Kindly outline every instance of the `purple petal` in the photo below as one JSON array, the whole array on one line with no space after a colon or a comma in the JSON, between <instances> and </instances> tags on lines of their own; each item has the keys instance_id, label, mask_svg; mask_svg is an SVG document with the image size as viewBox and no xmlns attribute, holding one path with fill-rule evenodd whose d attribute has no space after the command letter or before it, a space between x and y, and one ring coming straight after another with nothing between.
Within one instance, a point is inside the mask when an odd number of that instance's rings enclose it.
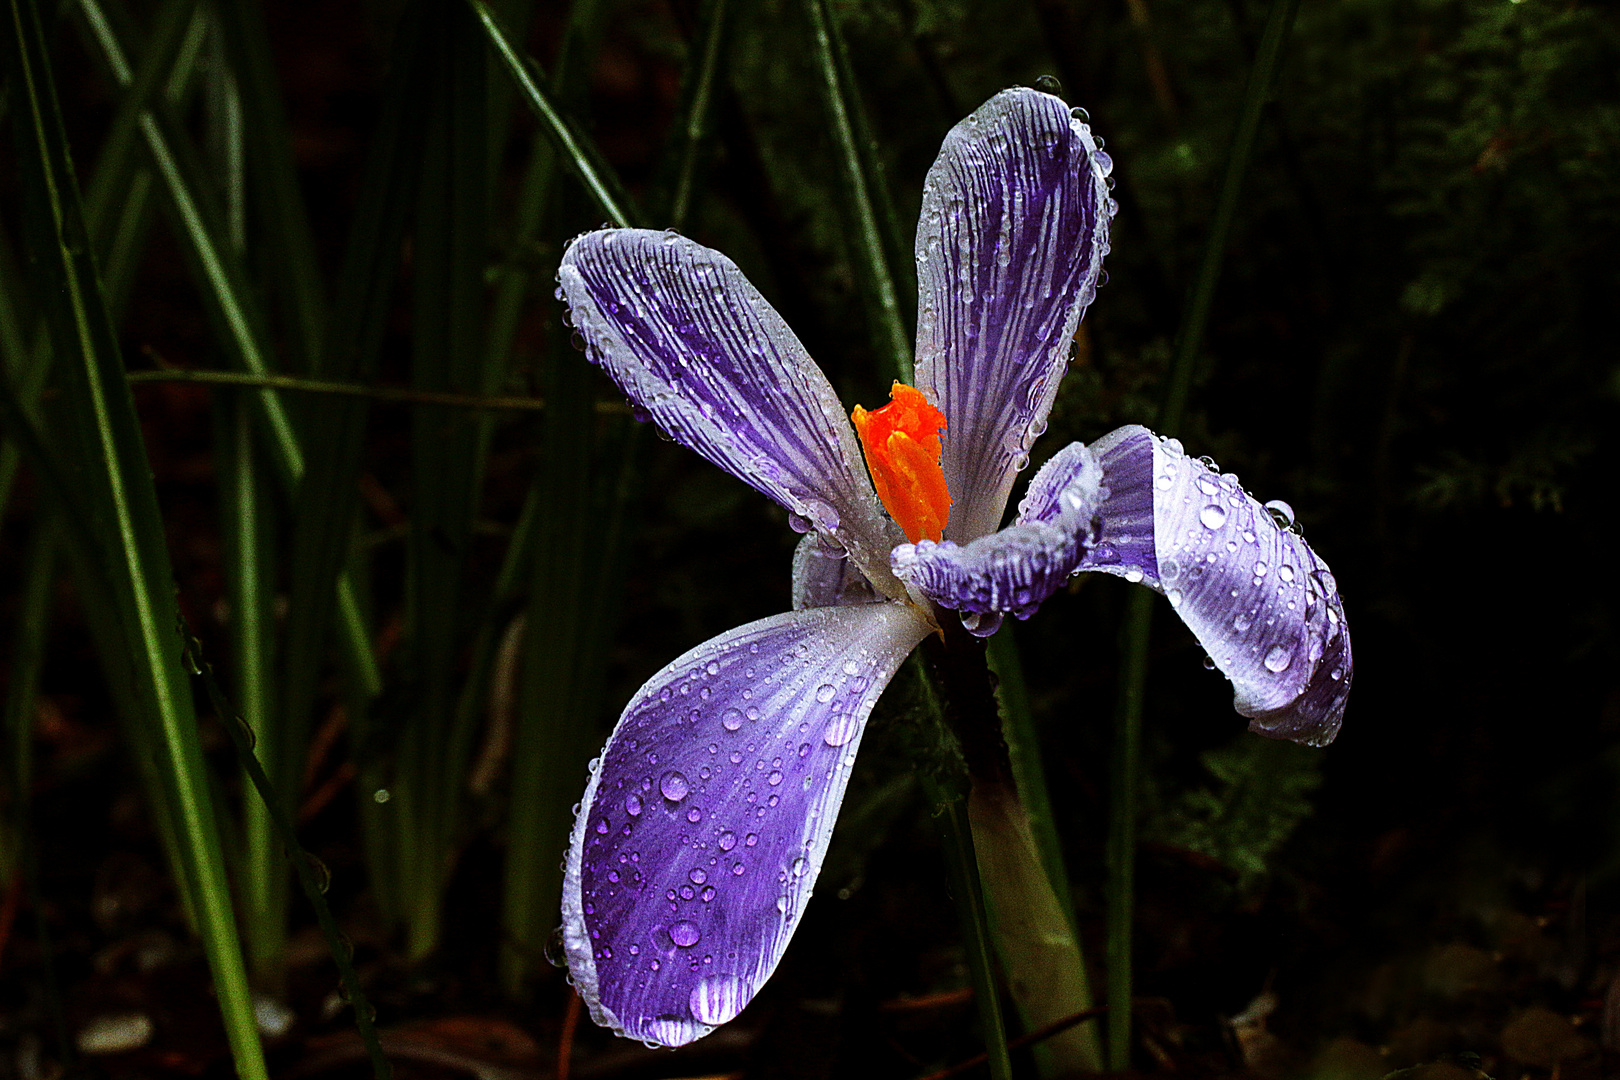
<instances>
[{"instance_id":1,"label":"purple petal","mask_svg":"<svg viewBox=\"0 0 1620 1080\"><path fill-rule=\"evenodd\" d=\"M804 911L825 852L868 714L901 661L931 628L909 604L892 602L792 612L739 627L683 655L648 681L626 709L595 768L576 819L567 859L563 901L564 941L573 982L596 1022L625 1035L671 1047L690 1042L737 1015L773 971Z\"/></svg>"},{"instance_id":2,"label":"purple petal","mask_svg":"<svg viewBox=\"0 0 1620 1080\"><path fill-rule=\"evenodd\" d=\"M946 535L963 544L998 528L1016 473L1027 463L1029 447L1041 432L1068 360L1075 329L1096 288L1113 208L1106 179L1111 166L1088 130L1058 98L1026 88L1001 92L950 131L928 176L916 243L920 295L916 371L918 386L947 416L942 465L954 502Z\"/></svg>"},{"instance_id":3,"label":"purple petal","mask_svg":"<svg viewBox=\"0 0 1620 1080\"><path fill-rule=\"evenodd\" d=\"M1343 607L1333 575L1300 534L1281 524L1229 474L1222 474L1206 461L1189 458L1175 439L1160 439L1140 427L1122 428L1094 445L1102 462L1109 494L1100 548L1113 542L1112 562L1102 564L1094 551L1081 568L1121 574L1161 591L1235 688L1235 710L1252 719L1251 730L1314 745L1328 744L1339 730L1352 679L1352 652ZM1142 560L1146 541L1153 545L1152 573ZM1151 528L1144 529L1143 506L1152 505Z\"/></svg>"},{"instance_id":4,"label":"purple petal","mask_svg":"<svg viewBox=\"0 0 1620 1080\"><path fill-rule=\"evenodd\" d=\"M881 511L861 459L850 423L834 390L783 320L727 257L676 234L641 230L604 230L579 236L565 252L559 272L562 292L591 359L602 366L634 404L676 440L779 502L802 521L836 539L874 580L900 594L887 569L887 552L897 537Z\"/></svg>"},{"instance_id":5,"label":"purple petal","mask_svg":"<svg viewBox=\"0 0 1620 1080\"><path fill-rule=\"evenodd\" d=\"M995 632L1006 613L1025 620L1078 569L1085 552L1096 541L1102 494L1102 469L1093 451L1076 442L1057 454L1033 479L1015 524L962 546L950 541L897 545L890 558L895 573L906 585L938 605L964 613L963 626L983 637Z\"/></svg>"},{"instance_id":6,"label":"purple petal","mask_svg":"<svg viewBox=\"0 0 1620 1080\"><path fill-rule=\"evenodd\" d=\"M1145 427L1130 425L1117 429L1089 445L1102 465L1107 493L1102 508L1102 530L1097 543L1086 554L1080 569L1114 574L1160 591L1154 529L1153 466L1157 437Z\"/></svg>"},{"instance_id":7,"label":"purple petal","mask_svg":"<svg viewBox=\"0 0 1620 1080\"><path fill-rule=\"evenodd\" d=\"M844 550L827 546L820 534L812 533L805 536L796 547L792 568L792 606L794 610L876 602L883 599L872 588L869 581L851 561Z\"/></svg>"}]
</instances>

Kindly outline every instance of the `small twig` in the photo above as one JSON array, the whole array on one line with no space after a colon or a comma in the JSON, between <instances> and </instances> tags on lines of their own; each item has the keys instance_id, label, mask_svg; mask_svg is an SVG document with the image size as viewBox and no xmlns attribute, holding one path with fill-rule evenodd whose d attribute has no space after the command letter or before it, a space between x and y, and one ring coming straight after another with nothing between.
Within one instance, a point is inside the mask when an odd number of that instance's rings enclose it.
<instances>
[{"instance_id":1,"label":"small twig","mask_svg":"<svg viewBox=\"0 0 1620 1080\"><path fill-rule=\"evenodd\" d=\"M1007 1049L1011 1051L1045 1040L1081 1023L1107 1014L1108 1006L1100 1006L1071 1015L1047 1024L1008 1042ZM922 1080L943 1080L961 1074L986 1063L988 1059L987 1054L981 1053L962 1062L922 1078Z\"/></svg>"}]
</instances>

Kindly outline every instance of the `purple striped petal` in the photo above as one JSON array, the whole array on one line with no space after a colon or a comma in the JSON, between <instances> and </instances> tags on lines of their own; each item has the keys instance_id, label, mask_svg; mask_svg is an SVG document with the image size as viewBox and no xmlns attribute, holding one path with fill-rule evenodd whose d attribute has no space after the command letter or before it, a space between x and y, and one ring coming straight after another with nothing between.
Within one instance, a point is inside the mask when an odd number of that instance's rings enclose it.
<instances>
[{"instance_id":1,"label":"purple striped petal","mask_svg":"<svg viewBox=\"0 0 1620 1080\"><path fill-rule=\"evenodd\" d=\"M795 611L816 607L828 607L876 602L883 599L872 588L869 581L848 558L844 550L828 546L819 534L811 533L803 538L796 548L792 568L792 607Z\"/></svg>"},{"instance_id":2,"label":"purple striped petal","mask_svg":"<svg viewBox=\"0 0 1620 1080\"><path fill-rule=\"evenodd\" d=\"M1029 448L1042 430L1067 362L1078 321L1094 295L1113 207L1106 180L1111 165L1087 129L1058 98L1026 88L1001 92L950 131L928 176L916 243L920 295L916 368L917 385L947 416L942 465L954 502L946 535L962 544L996 530L1017 472L1027 463Z\"/></svg>"},{"instance_id":3,"label":"purple striped petal","mask_svg":"<svg viewBox=\"0 0 1620 1080\"><path fill-rule=\"evenodd\" d=\"M1102 465L1107 494L1102 507L1102 530L1096 545L1087 552L1080 569L1114 574L1160 591L1154 530L1153 465L1157 436L1141 425L1130 425L1117 429L1089 445Z\"/></svg>"},{"instance_id":4,"label":"purple striped petal","mask_svg":"<svg viewBox=\"0 0 1620 1080\"><path fill-rule=\"evenodd\" d=\"M649 680L625 710L593 772L576 818L566 865L563 905L565 947L574 984L598 1024L651 1043L676 1047L700 1037L739 1013L775 968L803 912L823 859L868 714L897 667L930 627L909 604L891 602L792 612L739 627L685 654Z\"/></svg>"},{"instance_id":5,"label":"purple striped petal","mask_svg":"<svg viewBox=\"0 0 1620 1080\"><path fill-rule=\"evenodd\" d=\"M994 633L1006 613L1025 620L1077 570L1086 552L1098 537L1099 509L1103 502L1102 469L1094 452L1075 442L1055 456L1034 477L1015 524L962 546L950 541L898 545L891 555L891 564L898 579L939 606L963 613L963 626L982 637Z\"/></svg>"},{"instance_id":6,"label":"purple striped petal","mask_svg":"<svg viewBox=\"0 0 1620 1080\"><path fill-rule=\"evenodd\" d=\"M604 230L579 236L565 252L559 272L560 287L592 361L602 366L634 404L677 441L779 502L805 523L835 538L880 587L901 596L887 569L887 550L900 538L881 511L859 453L851 425L834 390L784 321L727 257L676 234L640 230Z\"/></svg>"},{"instance_id":7,"label":"purple striped petal","mask_svg":"<svg viewBox=\"0 0 1620 1080\"><path fill-rule=\"evenodd\" d=\"M1352 679L1352 654L1342 601L1332 574L1300 534L1280 521L1240 486L1233 474L1221 474L1212 464L1188 457L1175 439L1160 439L1140 427L1123 428L1095 444L1110 494L1103 508L1105 520L1099 549L1113 542L1112 562L1102 563L1095 551L1080 568L1116 573L1145 583L1164 594L1235 689L1235 710L1251 719L1251 731L1315 745L1330 743L1340 726ZM1144 540L1151 540L1154 556L1151 567L1143 565ZM1151 528L1145 529L1143 507L1151 502Z\"/></svg>"}]
</instances>

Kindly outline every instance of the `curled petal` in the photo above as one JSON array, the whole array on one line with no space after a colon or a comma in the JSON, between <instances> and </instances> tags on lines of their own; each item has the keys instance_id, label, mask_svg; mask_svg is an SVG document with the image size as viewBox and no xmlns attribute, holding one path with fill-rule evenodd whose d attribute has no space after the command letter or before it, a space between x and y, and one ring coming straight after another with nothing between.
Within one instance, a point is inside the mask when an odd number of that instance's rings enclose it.
<instances>
[{"instance_id":1,"label":"curled petal","mask_svg":"<svg viewBox=\"0 0 1620 1080\"><path fill-rule=\"evenodd\" d=\"M1086 127L1059 98L1026 88L1001 92L950 131L927 178L916 243L920 295L916 370L918 386L947 416L942 465L954 503L945 536L963 544L998 528L1017 471L1027 463L1029 448L1045 426L1082 312L1093 297L1107 243L1107 225L1113 210L1106 179L1111 166Z\"/></svg>"},{"instance_id":2,"label":"curled petal","mask_svg":"<svg viewBox=\"0 0 1620 1080\"><path fill-rule=\"evenodd\" d=\"M964 613L963 623L971 632L986 636L994 632L1006 613L1025 620L1078 569L1084 554L1096 541L1103 493L1101 465L1090 449L1076 442L1059 453L1034 477L1015 524L962 546L950 541L898 545L891 555L891 567L905 584L938 605Z\"/></svg>"},{"instance_id":3,"label":"curled petal","mask_svg":"<svg viewBox=\"0 0 1620 1080\"><path fill-rule=\"evenodd\" d=\"M649 680L625 710L594 770L577 815L565 867L563 941L574 984L598 1024L651 1043L675 1047L699 1038L740 1012L775 967L801 917L819 871L867 716L899 664L930 627L907 603L889 602L792 612L739 627L685 654Z\"/></svg>"},{"instance_id":4,"label":"curled petal","mask_svg":"<svg viewBox=\"0 0 1620 1080\"><path fill-rule=\"evenodd\" d=\"M1112 562L1099 562L1095 551L1080 568L1124 574L1163 593L1221 671L1234 683L1236 711L1251 718L1251 731L1315 745L1330 743L1340 726L1352 679L1352 654L1342 601L1333 576L1302 536L1242 489L1234 475L1222 474L1205 461L1188 458L1179 443L1136 427L1120 429L1096 444L1109 491L1099 551L1113 540ZM1153 542L1153 567L1143 567L1144 540ZM1151 503L1151 529L1144 537L1142 507Z\"/></svg>"},{"instance_id":5,"label":"curled petal","mask_svg":"<svg viewBox=\"0 0 1620 1080\"><path fill-rule=\"evenodd\" d=\"M796 548L792 568L792 606L795 611L816 607L828 607L881 601L882 597L875 593L866 577L852 564L843 550L829 547L817 533L805 535Z\"/></svg>"},{"instance_id":6,"label":"curled petal","mask_svg":"<svg viewBox=\"0 0 1620 1080\"><path fill-rule=\"evenodd\" d=\"M1139 424L1119 428L1089 445L1102 466L1106 496L1101 506L1102 526L1097 543L1086 553L1080 569L1112 574L1160 590L1155 542L1153 468L1157 436Z\"/></svg>"},{"instance_id":7,"label":"curled petal","mask_svg":"<svg viewBox=\"0 0 1620 1080\"><path fill-rule=\"evenodd\" d=\"M726 256L673 233L613 229L583 234L568 247L559 270L560 287L591 359L603 367L633 403L677 441L779 502L805 524L835 538L873 579L900 594L887 569L887 552L896 536L880 510L842 406L830 383L780 316Z\"/></svg>"}]
</instances>

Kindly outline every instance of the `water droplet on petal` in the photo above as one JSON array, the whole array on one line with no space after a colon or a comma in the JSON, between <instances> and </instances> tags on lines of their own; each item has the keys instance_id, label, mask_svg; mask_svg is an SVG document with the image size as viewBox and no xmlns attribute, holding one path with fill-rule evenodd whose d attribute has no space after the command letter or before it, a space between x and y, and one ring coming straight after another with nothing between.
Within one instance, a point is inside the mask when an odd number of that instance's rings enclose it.
<instances>
[{"instance_id":1,"label":"water droplet on petal","mask_svg":"<svg viewBox=\"0 0 1620 1080\"><path fill-rule=\"evenodd\" d=\"M1290 650L1281 645L1271 647L1264 660L1264 666L1273 673L1279 673L1287 669L1291 661L1292 655Z\"/></svg>"},{"instance_id":2,"label":"water droplet on petal","mask_svg":"<svg viewBox=\"0 0 1620 1080\"><path fill-rule=\"evenodd\" d=\"M701 939L701 932L697 925L689 920L680 920L670 925L669 930L670 939L678 946L684 948L694 946Z\"/></svg>"},{"instance_id":3,"label":"water droplet on petal","mask_svg":"<svg viewBox=\"0 0 1620 1080\"><path fill-rule=\"evenodd\" d=\"M845 745L860 731L860 724L858 718L853 714L845 713L834 718L827 726L823 735L823 739L827 746L837 747Z\"/></svg>"},{"instance_id":4,"label":"water droplet on petal","mask_svg":"<svg viewBox=\"0 0 1620 1080\"><path fill-rule=\"evenodd\" d=\"M1201 511L1199 517L1200 521L1207 529L1218 529L1224 524L1226 517L1226 511L1217 505L1211 504L1205 506Z\"/></svg>"},{"instance_id":5,"label":"water droplet on petal","mask_svg":"<svg viewBox=\"0 0 1620 1080\"><path fill-rule=\"evenodd\" d=\"M637 794L632 792L625 800L625 806L626 812L632 816L637 816L642 812L643 804L641 797Z\"/></svg>"},{"instance_id":6,"label":"water droplet on petal","mask_svg":"<svg viewBox=\"0 0 1620 1080\"><path fill-rule=\"evenodd\" d=\"M818 702L823 703L829 702L836 694L836 688L831 684L822 684L817 689L815 693L815 698Z\"/></svg>"},{"instance_id":7,"label":"water droplet on petal","mask_svg":"<svg viewBox=\"0 0 1620 1080\"><path fill-rule=\"evenodd\" d=\"M742 712L738 709L733 707L725 710L722 714L721 719L722 725L726 730L735 732L742 726L744 718Z\"/></svg>"},{"instance_id":8,"label":"water droplet on petal","mask_svg":"<svg viewBox=\"0 0 1620 1080\"><path fill-rule=\"evenodd\" d=\"M1280 500L1272 500L1264 503L1264 508L1272 517L1279 527L1286 529L1292 529L1295 524L1295 515L1293 509L1287 502Z\"/></svg>"},{"instance_id":9,"label":"water droplet on petal","mask_svg":"<svg viewBox=\"0 0 1620 1080\"><path fill-rule=\"evenodd\" d=\"M677 802L683 799L689 792L690 786L686 777L680 771L672 770L663 775L659 784L660 791L665 798L672 802Z\"/></svg>"}]
</instances>

